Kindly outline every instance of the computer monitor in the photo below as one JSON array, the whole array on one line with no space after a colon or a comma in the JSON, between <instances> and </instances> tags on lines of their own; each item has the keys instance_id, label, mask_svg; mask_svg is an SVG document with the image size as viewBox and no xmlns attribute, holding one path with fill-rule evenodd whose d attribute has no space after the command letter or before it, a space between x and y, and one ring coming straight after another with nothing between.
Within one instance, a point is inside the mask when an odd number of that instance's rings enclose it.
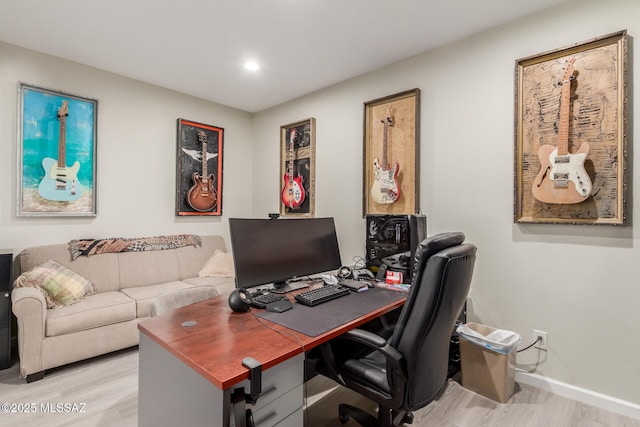
<instances>
[{"instance_id":1,"label":"computer monitor","mask_svg":"<svg viewBox=\"0 0 640 427\"><path fill-rule=\"evenodd\" d=\"M234 262L236 287L245 289L261 285L273 284L276 289L281 288L291 279L305 278L309 275L337 269L341 266L341 260L335 227L334 218L273 219L230 218L229 222L231 243Z\"/></svg>"}]
</instances>

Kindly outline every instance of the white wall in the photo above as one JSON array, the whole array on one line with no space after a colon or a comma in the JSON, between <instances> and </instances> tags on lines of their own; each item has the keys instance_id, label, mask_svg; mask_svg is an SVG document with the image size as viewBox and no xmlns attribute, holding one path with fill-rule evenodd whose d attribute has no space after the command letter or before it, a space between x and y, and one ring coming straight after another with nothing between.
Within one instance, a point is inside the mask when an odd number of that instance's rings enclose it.
<instances>
[{"instance_id":1,"label":"white wall","mask_svg":"<svg viewBox=\"0 0 640 427\"><path fill-rule=\"evenodd\" d=\"M317 118L316 201L317 216L336 216L343 261L348 264L353 256L364 256L364 222L361 216L363 102L417 87L421 89L421 209L428 216L428 234L449 230L462 230L479 249L469 309L469 319L520 333L525 343L531 342L534 327L549 332L547 354L531 350L517 355L519 367L569 384L640 404L640 371L636 368L640 349L640 291L636 281L640 274L640 250L637 246L637 217L629 204L629 227L513 224L514 70L516 60L625 29L629 30L629 82L638 81L638 72L633 72L633 36L640 33L640 2L633 0L587 0L575 2L487 32L257 114L254 121L254 213L261 216L278 210L279 173L277 144L279 125L310 117ZM635 113L632 105L638 90L630 88L629 147L633 146ZM630 176L630 200L639 198ZM629 167L636 159L628 158Z\"/></svg>"},{"instance_id":2,"label":"white wall","mask_svg":"<svg viewBox=\"0 0 640 427\"><path fill-rule=\"evenodd\" d=\"M640 292L636 284L640 272L636 233L637 216L629 206L629 227L599 227L513 224L513 146L514 68L515 60L627 28L631 36L629 69L633 71L633 36L640 33L640 3L634 0L580 0L363 76L255 115L249 114L76 64L0 43L0 247L19 250L30 245L63 242L80 237L137 236L175 233L228 234L226 219L233 216L259 216L278 211L281 182L278 159L280 125L311 117L317 118L316 177L316 216L335 216L344 263L351 263L352 257L364 255L364 222L361 216L363 102L414 88L421 88L421 210L428 215L429 234L447 230L462 230L479 249L469 310L469 319L515 331L529 341L534 327L549 332L549 352L528 351L518 355L519 366L560 381L640 404L640 370L636 369L639 352ZM98 216L94 218L16 218L16 97L18 80L98 99ZM181 117L225 128L223 218L177 218L174 214L176 119ZM633 146L636 88L630 88L629 147ZM630 201L639 194L630 180ZM629 74L629 82L637 81L638 71ZM631 170L636 156L627 160Z\"/></svg>"},{"instance_id":3,"label":"white wall","mask_svg":"<svg viewBox=\"0 0 640 427\"><path fill-rule=\"evenodd\" d=\"M76 238L103 237L135 237L179 233L212 234L228 235L227 217L244 215L251 210L251 188L245 184L251 180L251 168L244 166L251 155L253 139L250 114L60 59L0 43L0 182L0 247L18 251L27 246L63 242ZM97 175L97 216L92 218L28 218L16 217L17 159L17 90L19 81L71 93L98 100ZM222 217L175 217L175 191L177 118L183 118L224 128L224 168Z\"/></svg>"}]
</instances>

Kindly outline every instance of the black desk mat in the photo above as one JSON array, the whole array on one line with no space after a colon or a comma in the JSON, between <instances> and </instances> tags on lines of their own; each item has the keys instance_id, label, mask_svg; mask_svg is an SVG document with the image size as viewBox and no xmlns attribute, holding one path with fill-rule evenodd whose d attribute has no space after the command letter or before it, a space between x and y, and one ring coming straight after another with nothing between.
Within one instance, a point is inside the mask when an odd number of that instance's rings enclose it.
<instances>
[{"instance_id":1,"label":"black desk mat","mask_svg":"<svg viewBox=\"0 0 640 427\"><path fill-rule=\"evenodd\" d=\"M363 315L407 296L406 292L396 291L378 288L372 288L367 291L358 293L353 292L348 295L329 301L313 307L309 307L295 302L292 309L279 313L260 311L257 316L268 320L311 337L315 337L339 326L349 322Z\"/></svg>"}]
</instances>

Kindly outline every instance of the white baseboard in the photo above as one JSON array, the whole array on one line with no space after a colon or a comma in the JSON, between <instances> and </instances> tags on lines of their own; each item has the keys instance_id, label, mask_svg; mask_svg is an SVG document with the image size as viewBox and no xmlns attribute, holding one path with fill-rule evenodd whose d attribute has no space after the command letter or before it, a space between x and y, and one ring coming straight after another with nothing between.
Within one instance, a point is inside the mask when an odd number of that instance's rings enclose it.
<instances>
[{"instance_id":1,"label":"white baseboard","mask_svg":"<svg viewBox=\"0 0 640 427\"><path fill-rule=\"evenodd\" d=\"M561 396L581 402L629 417L640 420L640 405L596 392L564 383L535 374L518 371L516 371L515 381L530 385Z\"/></svg>"}]
</instances>

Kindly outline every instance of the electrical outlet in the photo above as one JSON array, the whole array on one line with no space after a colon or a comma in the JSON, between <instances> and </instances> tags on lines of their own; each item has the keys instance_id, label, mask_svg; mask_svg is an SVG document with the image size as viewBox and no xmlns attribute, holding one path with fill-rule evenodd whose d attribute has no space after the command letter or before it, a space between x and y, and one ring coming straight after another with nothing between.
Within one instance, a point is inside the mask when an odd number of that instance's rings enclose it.
<instances>
[{"instance_id":1,"label":"electrical outlet","mask_svg":"<svg viewBox=\"0 0 640 427\"><path fill-rule=\"evenodd\" d=\"M547 351L547 343L548 345L547 338L547 332L538 330L534 330L533 334L533 338L535 339L540 338L533 347L545 351Z\"/></svg>"}]
</instances>

